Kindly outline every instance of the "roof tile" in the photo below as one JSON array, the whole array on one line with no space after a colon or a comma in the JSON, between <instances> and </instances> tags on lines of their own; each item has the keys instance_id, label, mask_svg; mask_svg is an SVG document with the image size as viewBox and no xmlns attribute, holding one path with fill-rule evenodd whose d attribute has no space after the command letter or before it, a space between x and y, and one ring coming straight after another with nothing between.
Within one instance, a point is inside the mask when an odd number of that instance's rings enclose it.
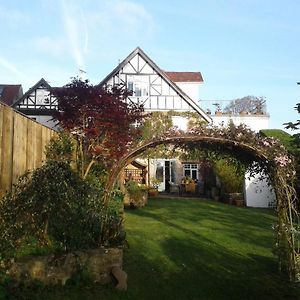
<instances>
[{"instance_id":1,"label":"roof tile","mask_svg":"<svg viewBox=\"0 0 300 300\"><path fill-rule=\"evenodd\" d=\"M19 100L17 99L23 95L22 86L20 85L16 85L0 84L0 101L10 106L16 101Z\"/></svg>"},{"instance_id":2,"label":"roof tile","mask_svg":"<svg viewBox=\"0 0 300 300\"><path fill-rule=\"evenodd\" d=\"M165 71L165 74L174 82L203 82L203 80L202 76L200 72L173 72Z\"/></svg>"}]
</instances>

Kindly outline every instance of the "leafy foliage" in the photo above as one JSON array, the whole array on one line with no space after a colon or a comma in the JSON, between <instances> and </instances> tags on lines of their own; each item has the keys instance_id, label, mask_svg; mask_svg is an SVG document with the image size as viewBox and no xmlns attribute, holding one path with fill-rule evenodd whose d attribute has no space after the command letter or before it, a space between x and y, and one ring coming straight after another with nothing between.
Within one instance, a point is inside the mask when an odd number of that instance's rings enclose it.
<instances>
[{"instance_id":1,"label":"leafy foliage","mask_svg":"<svg viewBox=\"0 0 300 300\"><path fill-rule=\"evenodd\" d=\"M64 131L58 131L58 136L54 136L50 141L48 145L46 145L45 150L47 160L66 161L70 161L72 157L72 154L74 150L75 141L71 139L73 138L66 132Z\"/></svg>"},{"instance_id":2,"label":"leafy foliage","mask_svg":"<svg viewBox=\"0 0 300 300\"><path fill-rule=\"evenodd\" d=\"M300 120L295 121L297 122L290 122L283 124L287 126L286 127L287 129L291 129L295 130L300 129ZM300 112L300 103L297 103L295 107L295 111L296 109L299 114Z\"/></svg>"},{"instance_id":3,"label":"leafy foliage","mask_svg":"<svg viewBox=\"0 0 300 300\"><path fill-rule=\"evenodd\" d=\"M73 78L72 82L61 88L55 88L51 91L57 99L59 111L54 113L54 118L58 121L60 126L70 133L74 135L76 142L76 149L78 168L82 177L86 177L89 172L92 165L97 161L108 166L108 167L125 153L130 143L140 136L140 131L138 127L133 125L142 122L143 112L143 106L131 102L127 102L126 99L129 95L123 86L103 87L98 85L94 86L90 84L88 80L83 81L77 78Z\"/></svg>"},{"instance_id":4,"label":"leafy foliage","mask_svg":"<svg viewBox=\"0 0 300 300\"><path fill-rule=\"evenodd\" d=\"M244 177L245 172L239 172L237 168L235 168L233 164L230 163L230 160L226 159L219 159L221 160L216 160L214 163L214 169L217 175L221 182L224 192L229 193L242 193L243 191Z\"/></svg>"},{"instance_id":5,"label":"leafy foliage","mask_svg":"<svg viewBox=\"0 0 300 300\"><path fill-rule=\"evenodd\" d=\"M245 96L245 97L237 99L231 101L230 104L225 107L224 110L225 113L229 113L238 114L242 112L247 112L253 114L261 114L265 112L265 105L266 101L264 97L249 96Z\"/></svg>"},{"instance_id":6,"label":"leafy foliage","mask_svg":"<svg viewBox=\"0 0 300 300\"><path fill-rule=\"evenodd\" d=\"M121 198L115 200L107 207L103 207L101 200L102 191L83 180L70 168L69 164L59 161L50 161L42 167L36 170L31 174L25 174L14 188L13 192L7 195L0 203L0 250L3 255L9 256L33 254L37 252L49 252L57 250L74 250L99 246L104 241L108 244L122 241L124 237L121 231L119 210L122 204ZM109 231L102 231L104 222Z\"/></svg>"}]
</instances>

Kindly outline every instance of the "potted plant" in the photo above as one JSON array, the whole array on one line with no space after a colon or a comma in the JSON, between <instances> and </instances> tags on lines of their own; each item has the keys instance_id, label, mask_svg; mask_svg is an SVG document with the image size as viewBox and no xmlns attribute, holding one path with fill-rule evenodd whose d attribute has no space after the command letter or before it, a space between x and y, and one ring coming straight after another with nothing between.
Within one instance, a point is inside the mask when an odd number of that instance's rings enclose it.
<instances>
[{"instance_id":1,"label":"potted plant","mask_svg":"<svg viewBox=\"0 0 300 300\"><path fill-rule=\"evenodd\" d=\"M242 173L238 173L235 167L226 160L220 160L214 163L214 170L219 179L221 184L222 196L224 202L230 204L240 206L244 206L243 187L244 189L244 177Z\"/></svg>"},{"instance_id":2,"label":"potted plant","mask_svg":"<svg viewBox=\"0 0 300 300\"><path fill-rule=\"evenodd\" d=\"M150 179L151 185L148 190L148 192L149 196L154 197L158 196L158 187L161 183L162 182L158 179L154 177L153 177Z\"/></svg>"},{"instance_id":3,"label":"potted plant","mask_svg":"<svg viewBox=\"0 0 300 300\"><path fill-rule=\"evenodd\" d=\"M221 106L220 108L220 103L215 103L213 104L216 108L215 113L216 116L218 116L222 115Z\"/></svg>"},{"instance_id":4,"label":"potted plant","mask_svg":"<svg viewBox=\"0 0 300 300\"><path fill-rule=\"evenodd\" d=\"M142 207L146 205L147 204L148 196L148 187L144 184L139 184L133 180L129 180L125 185L126 190L128 193L128 201L124 202L124 206L129 206L133 208L138 207Z\"/></svg>"}]
</instances>

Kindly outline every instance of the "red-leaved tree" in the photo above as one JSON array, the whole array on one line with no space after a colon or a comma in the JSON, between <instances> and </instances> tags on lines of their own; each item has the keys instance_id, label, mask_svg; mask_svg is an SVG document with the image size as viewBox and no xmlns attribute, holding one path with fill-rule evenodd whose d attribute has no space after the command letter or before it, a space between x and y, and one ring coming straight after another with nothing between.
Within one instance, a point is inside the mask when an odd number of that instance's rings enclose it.
<instances>
[{"instance_id":1,"label":"red-leaved tree","mask_svg":"<svg viewBox=\"0 0 300 300\"><path fill-rule=\"evenodd\" d=\"M140 138L140 132L138 124L142 122L143 118L143 107L128 100L129 92L121 86L105 87L90 84L88 80L82 80L74 77L70 83L61 88L52 88L52 94L58 99L58 111L54 113L54 118L59 122L59 126L72 134L76 140L76 153L78 168L83 178L87 176L94 163L98 161L108 167L125 153L131 143Z\"/></svg>"}]
</instances>

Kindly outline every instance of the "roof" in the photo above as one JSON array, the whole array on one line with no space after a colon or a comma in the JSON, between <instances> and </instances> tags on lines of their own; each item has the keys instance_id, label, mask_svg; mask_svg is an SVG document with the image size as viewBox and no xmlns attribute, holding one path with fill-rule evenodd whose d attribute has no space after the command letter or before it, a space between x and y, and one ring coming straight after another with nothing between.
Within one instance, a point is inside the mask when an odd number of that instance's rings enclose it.
<instances>
[{"instance_id":1,"label":"roof","mask_svg":"<svg viewBox=\"0 0 300 300\"><path fill-rule=\"evenodd\" d=\"M51 87L44 78L41 78L37 83L26 92L23 96L18 99L19 100L15 102L13 106L15 107L16 105L20 103L29 96L32 92L38 88L38 87L43 86L49 89L50 91Z\"/></svg>"},{"instance_id":2,"label":"roof","mask_svg":"<svg viewBox=\"0 0 300 300\"><path fill-rule=\"evenodd\" d=\"M156 72L159 75L182 97L189 105L209 123L212 121L211 117L206 114L199 106L194 100L193 100L176 85L176 83L169 78L164 71L163 71L154 63L150 57L146 55L144 51L140 48L138 47L131 53L109 74L99 83L100 86L106 84L108 80L117 74L135 55L139 54Z\"/></svg>"},{"instance_id":3,"label":"roof","mask_svg":"<svg viewBox=\"0 0 300 300\"><path fill-rule=\"evenodd\" d=\"M0 84L0 101L10 106L21 97L22 97L23 93L22 86L20 85L1 84Z\"/></svg>"},{"instance_id":4,"label":"roof","mask_svg":"<svg viewBox=\"0 0 300 300\"><path fill-rule=\"evenodd\" d=\"M200 72L173 72L165 71L165 74L174 82L203 82L203 80L202 76Z\"/></svg>"}]
</instances>

